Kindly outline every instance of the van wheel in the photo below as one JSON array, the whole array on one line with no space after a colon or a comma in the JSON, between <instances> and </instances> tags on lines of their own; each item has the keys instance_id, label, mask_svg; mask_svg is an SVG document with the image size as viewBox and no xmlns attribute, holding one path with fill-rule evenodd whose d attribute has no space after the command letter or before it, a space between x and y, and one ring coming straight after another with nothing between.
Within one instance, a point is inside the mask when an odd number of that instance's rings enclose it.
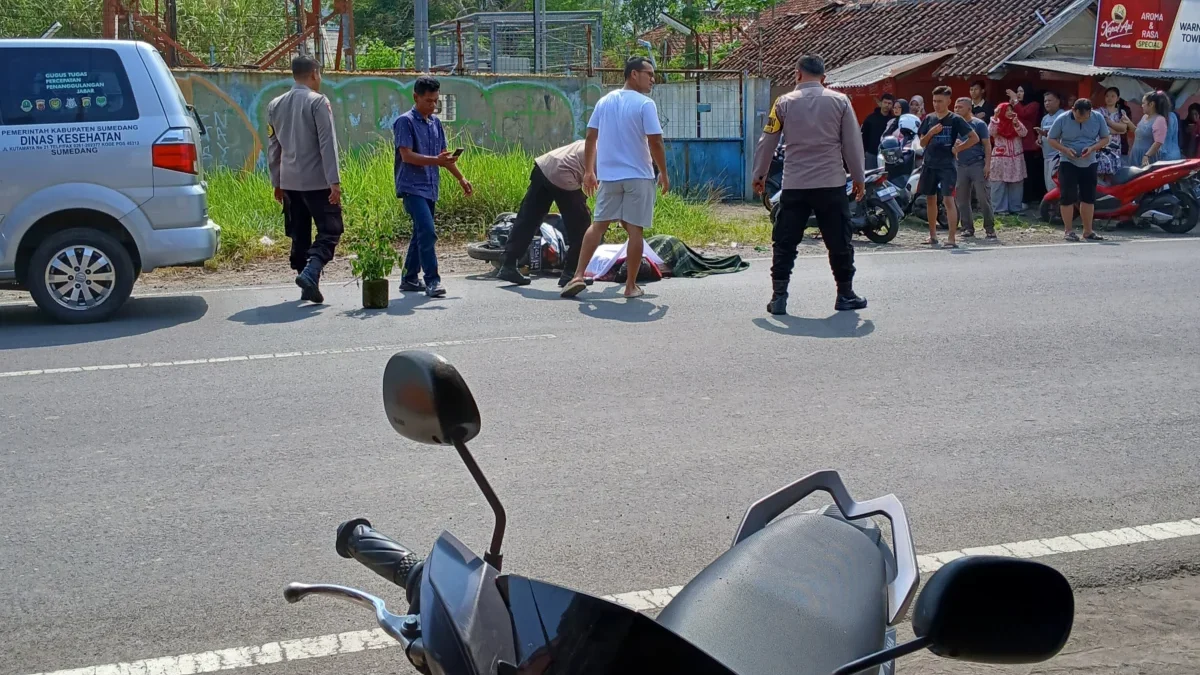
<instances>
[{"instance_id":1,"label":"van wheel","mask_svg":"<svg viewBox=\"0 0 1200 675\"><path fill-rule=\"evenodd\" d=\"M85 228L73 228L53 234L40 243L30 258L27 275L27 287L39 308L58 321L66 323L89 323L106 320L121 307L131 293L135 278L135 271L128 251L115 239L101 231Z\"/></svg>"}]
</instances>

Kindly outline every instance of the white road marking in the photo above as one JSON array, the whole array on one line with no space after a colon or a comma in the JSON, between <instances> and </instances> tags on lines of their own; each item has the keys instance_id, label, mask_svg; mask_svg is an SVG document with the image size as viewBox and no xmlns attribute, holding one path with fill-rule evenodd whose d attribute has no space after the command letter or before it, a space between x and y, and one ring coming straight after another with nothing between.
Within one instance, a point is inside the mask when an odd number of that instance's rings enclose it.
<instances>
[{"instance_id":1,"label":"white road marking","mask_svg":"<svg viewBox=\"0 0 1200 675\"><path fill-rule=\"evenodd\" d=\"M409 349L435 348L496 343L556 339L557 335L549 334L499 337L429 342L403 345L370 346L319 350L270 353L167 361L84 366L0 372L0 378L28 377L32 376L70 374L97 371L192 366L256 360L279 359L402 350Z\"/></svg>"},{"instance_id":2,"label":"white road marking","mask_svg":"<svg viewBox=\"0 0 1200 675\"><path fill-rule=\"evenodd\" d=\"M37 675L195 675L305 659L329 657L396 646L395 642L380 629L349 632L196 653L42 673ZM1032 558L1200 535L1200 518L1133 527L947 551L917 556L921 573L931 573L952 560L969 555L995 555ZM603 598L640 612L664 608L683 589L682 585L610 595Z\"/></svg>"}]
</instances>

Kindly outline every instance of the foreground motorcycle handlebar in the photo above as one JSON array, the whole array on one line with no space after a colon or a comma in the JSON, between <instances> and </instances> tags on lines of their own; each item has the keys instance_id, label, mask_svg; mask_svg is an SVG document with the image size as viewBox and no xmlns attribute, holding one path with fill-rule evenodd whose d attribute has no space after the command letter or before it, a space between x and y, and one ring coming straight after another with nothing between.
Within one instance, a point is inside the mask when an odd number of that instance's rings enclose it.
<instances>
[{"instance_id":1,"label":"foreground motorcycle handlebar","mask_svg":"<svg viewBox=\"0 0 1200 675\"><path fill-rule=\"evenodd\" d=\"M419 589L424 559L401 544L374 529L368 520L360 518L344 522L337 528L336 551L342 558L352 558L388 581L405 589L407 599L410 604L410 613L419 613Z\"/></svg>"}]
</instances>

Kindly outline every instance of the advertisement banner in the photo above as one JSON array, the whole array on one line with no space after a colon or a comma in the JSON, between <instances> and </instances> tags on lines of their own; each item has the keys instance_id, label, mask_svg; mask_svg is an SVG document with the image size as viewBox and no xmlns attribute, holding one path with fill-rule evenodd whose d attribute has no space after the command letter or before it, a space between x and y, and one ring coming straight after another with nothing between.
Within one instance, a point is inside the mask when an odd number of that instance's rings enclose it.
<instances>
[{"instance_id":1,"label":"advertisement banner","mask_svg":"<svg viewBox=\"0 0 1200 675\"><path fill-rule=\"evenodd\" d=\"M1099 0L1095 46L1093 62L1095 66L1158 70L1196 70L1200 64L1200 0Z\"/></svg>"}]
</instances>

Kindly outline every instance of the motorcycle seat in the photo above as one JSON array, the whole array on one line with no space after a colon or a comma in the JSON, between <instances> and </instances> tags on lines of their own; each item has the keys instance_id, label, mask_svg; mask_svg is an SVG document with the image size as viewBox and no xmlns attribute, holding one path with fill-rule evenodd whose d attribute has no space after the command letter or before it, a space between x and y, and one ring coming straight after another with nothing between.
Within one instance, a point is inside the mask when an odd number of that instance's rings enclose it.
<instances>
[{"instance_id":1,"label":"motorcycle seat","mask_svg":"<svg viewBox=\"0 0 1200 675\"><path fill-rule=\"evenodd\" d=\"M659 615L658 621L740 675L827 675L850 661L883 649L888 615L886 592L888 571L882 551L866 532L840 519L823 515L802 513L783 516L725 552L686 585Z\"/></svg>"},{"instance_id":2,"label":"motorcycle seat","mask_svg":"<svg viewBox=\"0 0 1200 675\"><path fill-rule=\"evenodd\" d=\"M1110 185L1119 185L1127 183L1151 170L1152 167L1122 167L1113 175L1110 181Z\"/></svg>"},{"instance_id":3,"label":"motorcycle seat","mask_svg":"<svg viewBox=\"0 0 1200 675\"><path fill-rule=\"evenodd\" d=\"M1114 174L1109 185L1119 185L1127 183L1140 176L1150 171L1161 168L1178 165L1183 163L1188 160L1167 160L1153 163L1148 167L1122 167Z\"/></svg>"}]
</instances>

